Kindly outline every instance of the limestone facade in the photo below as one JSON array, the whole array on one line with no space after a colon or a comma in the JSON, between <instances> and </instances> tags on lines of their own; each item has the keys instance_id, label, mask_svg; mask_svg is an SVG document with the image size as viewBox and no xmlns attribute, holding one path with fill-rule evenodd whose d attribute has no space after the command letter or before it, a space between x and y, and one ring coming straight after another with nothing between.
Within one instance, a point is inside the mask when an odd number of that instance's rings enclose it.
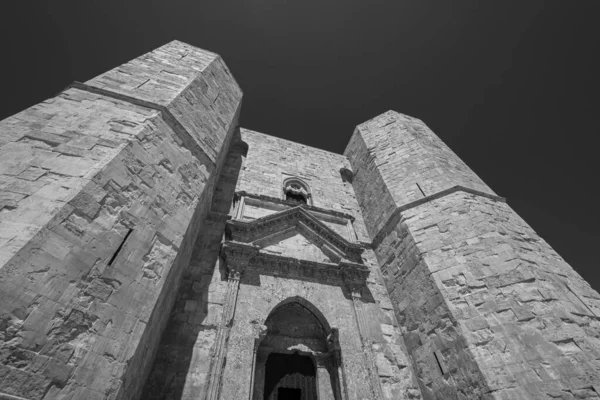
<instances>
[{"instance_id":1,"label":"limestone facade","mask_svg":"<svg viewBox=\"0 0 600 400\"><path fill-rule=\"evenodd\" d=\"M84 83L74 83L61 94L0 122L0 399L168 399L247 400L536 399L600 399L600 296L420 120L390 111L356 127L343 156L238 127L242 93L220 56L175 41Z\"/></svg>"}]
</instances>

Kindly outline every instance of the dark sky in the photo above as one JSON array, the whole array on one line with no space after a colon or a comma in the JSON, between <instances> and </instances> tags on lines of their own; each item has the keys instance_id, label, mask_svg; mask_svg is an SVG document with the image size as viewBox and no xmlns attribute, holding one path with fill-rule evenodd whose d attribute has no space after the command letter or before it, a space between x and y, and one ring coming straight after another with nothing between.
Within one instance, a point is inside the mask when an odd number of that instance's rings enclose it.
<instances>
[{"instance_id":1,"label":"dark sky","mask_svg":"<svg viewBox=\"0 0 600 400\"><path fill-rule=\"evenodd\" d=\"M0 12L1 79L1 119L52 96L76 79L81 82L176 38L221 54L245 93L241 126L332 151L341 153L356 125L390 109L423 119L454 151L522 216L544 238L599 291L600 275L597 258L600 251L598 192L598 126L600 81L598 0L554 1L296 0L161 0L86 0L24 1L6 2Z\"/></svg>"}]
</instances>

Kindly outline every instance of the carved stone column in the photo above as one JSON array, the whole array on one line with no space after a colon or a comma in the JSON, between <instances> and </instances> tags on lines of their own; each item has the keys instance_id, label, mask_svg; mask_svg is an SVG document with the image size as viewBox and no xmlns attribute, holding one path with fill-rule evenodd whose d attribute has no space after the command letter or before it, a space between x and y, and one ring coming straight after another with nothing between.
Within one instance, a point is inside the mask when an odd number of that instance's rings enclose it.
<instances>
[{"instance_id":1,"label":"carved stone column","mask_svg":"<svg viewBox=\"0 0 600 400\"><path fill-rule=\"evenodd\" d=\"M249 398L251 400L255 399L262 400L263 394L265 366L269 351L260 348L260 345L267 333L267 327L264 325L256 325L254 330L255 338L253 352L253 359L251 375L250 395Z\"/></svg>"},{"instance_id":2,"label":"carved stone column","mask_svg":"<svg viewBox=\"0 0 600 400\"><path fill-rule=\"evenodd\" d=\"M244 206L245 202L244 192L237 192L234 194L234 198L233 200L231 213L235 219L242 219L244 210Z\"/></svg>"},{"instance_id":3,"label":"carved stone column","mask_svg":"<svg viewBox=\"0 0 600 400\"><path fill-rule=\"evenodd\" d=\"M336 400L334 388L333 388L332 384L334 380L332 379L333 365L332 354L328 353L320 354L315 356L317 370L316 371L317 382L318 398L320 400Z\"/></svg>"},{"instance_id":4,"label":"carved stone column","mask_svg":"<svg viewBox=\"0 0 600 400\"><path fill-rule=\"evenodd\" d=\"M206 400L218 400L221 386L221 380L224 360L226 352L226 346L233 320L234 317L240 278L241 274L239 270L230 269L228 275L227 289L223 309L220 323L217 330L215 345L211 354L211 371L210 380Z\"/></svg>"},{"instance_id":5,"label":"carved stone column","mask_svg":"<svg viewBox=\"0 0 600 400\"><path fill-rule=\"evenodd\" d=\"M255 364L255 371L253 385L253 389L252 400L263 400L264 394L265 376L266 366L266 362L270 353L271 353L271 349L267 348L259 348L256 353Z\"/></svg>"},{"instance_id":6,"label":"carved stone column","mask_svg":"<svg viewBox=\"0 0 600 400\"><path fill-rule=\"evenodd\" d=\"M351 283L347 285L351 292L353 305L354 309L360 338L362 343L362 347L365 367L367 371L371 394L373 400L381 400L384 398L375 362L375 358L373 354L371 341L368 338L365 321L364 312L362 305L361 294L361 285Z\"/></svg>"},{"instance_id":7,"label":"carved stone column","mask_svg":"<svg viewBox=\"0 0 600 400\"><path fill-rule=\"evenodd\" d=\"M330 373L333 378L334 388L333 388L336 400L347 400L348 398L345 373L343 366L343 362L339 340L339 332L337 328L333 328L327 339L327 344L328 350L331 355L330 361L331 363L331 368Z\"/></svg>"}]
</instances>

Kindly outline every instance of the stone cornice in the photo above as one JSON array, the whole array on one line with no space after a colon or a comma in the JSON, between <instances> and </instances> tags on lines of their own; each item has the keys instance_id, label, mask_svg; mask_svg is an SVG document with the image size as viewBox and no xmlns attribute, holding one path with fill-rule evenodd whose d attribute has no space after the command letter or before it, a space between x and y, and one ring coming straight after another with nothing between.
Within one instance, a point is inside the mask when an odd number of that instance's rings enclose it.
<instances>
[{"instance_id":1,"label":"stone cornice","mask_svg":"<svg viewBox=\"0 0 600 400\"><path fill-rule=\"evenodd\" d=\"M235 200L242 196L253 199L261 200L288 206L292 208L299 207L303 208L307 210L329 215L354 221L355 217L349 214L338 211L327 209L322 208L311 205L303 204L299 204L296 202L281 199L274 197L262 195L251 194L244 191L239 191L235 193Z\"/></svg>"},{"instance_id":2,"label":"stone cornice","mask_svg":"<svg viewBox=\"0 0 600 400\"><path fill-rule=\"evenodd\" d=\"M221 256L225 259L228 270L236 270L243 275L245 271L250 270L266 271L270 274L291 277L302 277L320 280L340 282L355 285L365 284L370 272L368 266L346 260L340 260L337 264L311 261L260 252L260 247L251 244L228 240L221 245Z\"/></svg>"},{"instance_id":3,"label":"stone cornice","mask_svg":"<svg viewBox=\"0 0 600 400\"><path fill-rule=\"evenodd\" d=\"M333 252L339 253L340 257L349 259L357 262L361 260L361 254L365 248L361 244L350 242L331 229L320 221L301 206L296 207L281 211L252 221L234 220L228 221L226 225L226 234L228 239L248 243L258 242L266 236L282 231L291 226L296 226L307 234L313 237L316 242L323 242L329 246L334 246Z\"/></svg>"},{"instance_id":4,"label":"stone cornice","mask_svg":"<svg viewBox=\"0 0 600 400\"><path fill-rule=\"evenodd\" d=\"M407 210L460 191L463 192L501 202L506 202L505 198L500 196L494 195L477 190L462 186L457 185L452 187L414 201L403 205L397 208L388 219L384 225L374 237L372 243L372 248L377 248L381 242L389 232L390 229L398 222L402 212Z\"/></svg>"}]
</instances>

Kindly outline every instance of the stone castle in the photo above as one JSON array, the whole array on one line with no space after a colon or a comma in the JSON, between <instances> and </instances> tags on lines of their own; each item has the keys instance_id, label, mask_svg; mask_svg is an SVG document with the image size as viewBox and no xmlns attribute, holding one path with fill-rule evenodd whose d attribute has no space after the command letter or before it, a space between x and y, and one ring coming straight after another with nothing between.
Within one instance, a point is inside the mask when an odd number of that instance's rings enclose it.
<instances>
[{"instance_id":1,"label":"stone castle","mask_svg":"<svg viewBox=\"0 0 600 400\"><path fill-rule=\"evenodd\" d=\"M74 83L57 96L0 122L0 400L183 399L187 400L600 399L600 296L419 119L389 111L357 126L343 156L238 127L242 91L218 55L175 41L84 83Z\"/></svg>"}]
</instances>

